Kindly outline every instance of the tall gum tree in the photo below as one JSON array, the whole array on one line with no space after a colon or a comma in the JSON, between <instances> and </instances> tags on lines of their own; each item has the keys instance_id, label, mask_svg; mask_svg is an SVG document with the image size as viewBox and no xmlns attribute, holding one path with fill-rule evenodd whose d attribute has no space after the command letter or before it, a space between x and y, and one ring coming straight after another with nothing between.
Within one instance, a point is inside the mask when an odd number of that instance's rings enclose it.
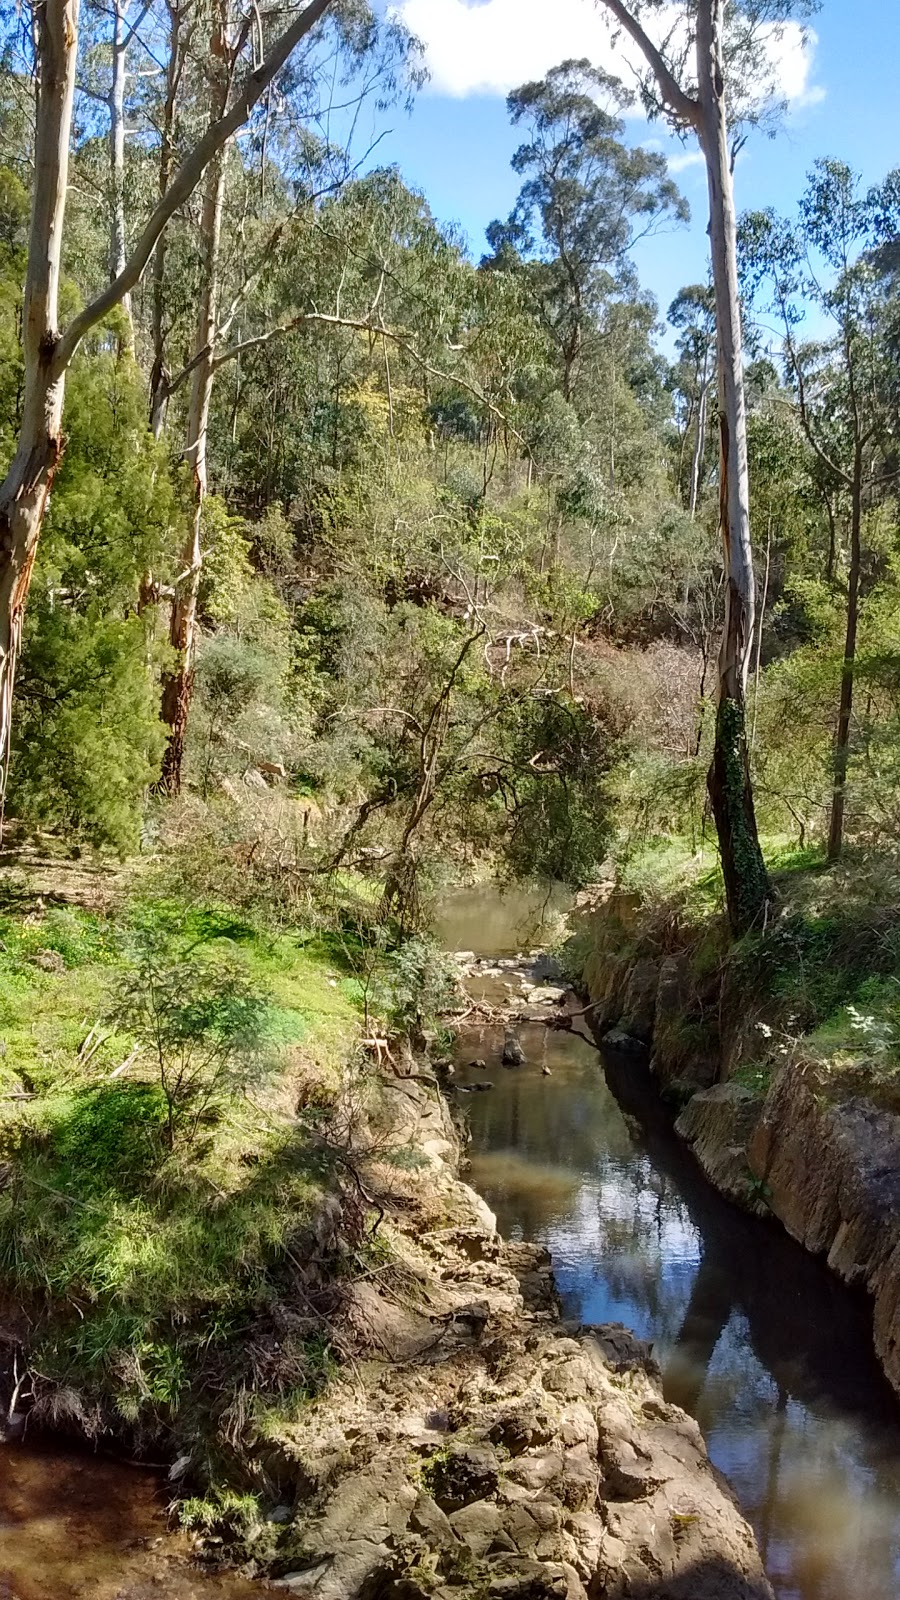
<instances>
[{"instance_id":1,"label":"tall gum tree","mask_svg":"<svg viewBox=\"0 0 900 1600\"><path fill-rule=\"evenodd\" d=\"M832 752L832 786L827 846L829 861L838 860L843 848L860 614L863 598L865 518L897 484L894 408L897 389L897 358L889 337L891 292L879 270L879 251L897 235L900 172L891 172L882 184L863 190L859 176L842 162L820 159L809 175L796 219L788 221L770 211L748 214L742 221L742 260L749 297L757 299L764 283L772 294L764 309L782 322L786 375L793 389L800 426L813 452L831 527L829 578L834 577L836 532L843 523L846 533L846 597L844 647ZM806 311L814 307L825 336L811 341L800 338Z\"/></svg>"},{"instance_id":2,"label":"tall gum tree","mask_svg":"<svg viewBox=\"0 0 900 1600\"><path fill-rule=\"evenodd\" d=\"M794 13L811 11L812 5L777 0L680 0L674 5L657 0L595 0L613 22L617 36L626 35L645 62L641 95L648 110L661 113L679 132L695 134L705 161L709 207L709 231L716 318L720 456L719 513L726 584L724 625L718 661L718 689L714 752L707 783L719 841L729 921L737 936L764 922L771 891L758 837L746 735L745 693L754 633L755 589L750 527L750 501L732 149L726 99L739 85L749 116L754 88L761 107L772 103L766 72L766 52L774 31ZM657 43L655 22L667 29L665 42Z\"/></svg>"},{"instance_id":3,"label":"tall gum tree","mask_svg":"<svg viewBox=\"0 0 900 1600\"><path fill-rule=\"evenodd\" d=\"M619 83L584 60L568 60L550 71L543 80L522 85L506 98L512 125L525 127L527 138L513 155L512 166L525 180L508 220L491 222L486 233L494 255L484 258L483 266L523 270L532 301L558 355L564 400L572 402L590 331L613 296L636 288L629 254L636 242L668 220L688 221L689 208L670 177L664 156L623 142L624 122L597 102L602 97L621 109L631 99Z\"/></svg>"},{"instance_id":4,"label":"tall gum tree","mask_svg":"<svg viewBox=\"0 0 900 1600\"><path fill-rule=\"evenodd\" d=\"M59 292L79 31L79 0L44 0L33 9L36 85L33 198L23 309L24 392L16 451L0 490L0 771L5 776L9 760L14 679L28 589L50 492L63 450L62 418L67 370L81 342L138 285L168 222L199 184L212 161L236 133L299 44L324 18L333 0L315 0L290 14L290 19L255 65L237 81L223 114L208 127L185 156L141 232L122 270L62 331L59 326Z\"/></svg>"},{"instance_id":5,"label":"tall gum tree","mask_svg":"<svg viewBox=\"0 0 900 1600\"><path fill-rule=\"evenodd\" d=\"M162 765L161 788L172 795L180 792L183 755L193 687L196 619L202 559L201 530L208 483L207 436L214 377L213 363L218 312L219 270L228 145L219 149L207 167L201 215L202 282L195 337L196 364L192 373L184 452L192 477L192 504L189 529L171 607L169 634L175 665L163 675L161 717L169 731ZM210 124L219 121L227 105L236 60L231 47L233 28L225 0L214 12L210 43L211 70L209 78Z\"/></svg>"}]
</instances>

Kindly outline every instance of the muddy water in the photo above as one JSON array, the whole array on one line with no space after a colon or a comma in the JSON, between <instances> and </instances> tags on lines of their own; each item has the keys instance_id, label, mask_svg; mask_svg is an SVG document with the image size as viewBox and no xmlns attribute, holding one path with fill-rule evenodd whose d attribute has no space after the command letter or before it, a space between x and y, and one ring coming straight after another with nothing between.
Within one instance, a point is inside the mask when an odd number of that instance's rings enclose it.
<instances>
[{"instance_id":1,"label":"muddy water","mask_svg":"<svg viewBox=\"0 0 900 1600\"><path fill-rule=\"evenodd\" d=\"M900 1595L900 1407L872 1357L869 1309L774 1226L743 1216L709 1189L659 1109L643 1073L630 1062L602 1061L595 1047L579 1037L532 1025L519 1031L529 1062L519 1069L502 1068L497 1030L469 1030L457 1043L458 1084L493 1081L492 1092L466 1095L472 1134L472 1181L496 1212L504 1234L545 1243L552 1253L566 1314L590 1322L621 1320L653 1343L669 1396L698 1417L716 1465L727 1474L756 1530L778 1600L897 1600ZM503 919L503 902L490 890L455 896L442 915L442 933L448 944L484 954ZM501 948L508 951L511 924L527 926L526 949L540 943L520 895L513 904ZM479 986L492 999L500 980L493 976ZM475 1057L487 1061L487 1072L465 1067Z\"/></svg>"},{"instance_id":2,"label":"muddy water","mask_svg":"<svg viewBox=\"0 0 900 1600\"><path fill-rule=\"evenodd\" d=\"M0 1600L161 1600L250 1600L276 1592L234 1576L208 1577L191 1565L189 1541L168 1531L164 1476L84 1452L69 1452L32 1442L0 1449Z\"/></svg>"}]
</instances>

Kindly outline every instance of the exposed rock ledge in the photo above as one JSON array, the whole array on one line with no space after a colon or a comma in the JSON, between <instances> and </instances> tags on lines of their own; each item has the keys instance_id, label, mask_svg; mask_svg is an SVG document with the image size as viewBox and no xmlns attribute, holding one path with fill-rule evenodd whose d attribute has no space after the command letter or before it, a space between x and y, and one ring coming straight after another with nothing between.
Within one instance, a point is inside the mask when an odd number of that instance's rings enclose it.
<instances>
[{"instance_id":1,"label":"exposed rock ledge","mask_svg":"<svg viewBox=\"0 0 900 1600\"><path fill-rule=\"evenodd\" d=\"M825 1255L830 1266L846 1283L865 1287L874 1298L874 1347L891 1384L900 1392L900 1118L861 1097L841 1095L839 1082L817 1063L801 1063L785 1066L770 1087L749 1142L749 1168L764 1188L769 1205L790 1233L814 1253Z\"/></svg>"},{"instance_id":2,"label":"exposed rock ledge","mask_svg":"<svg viewBox=\"0 0 900 1600\"><path fill-rule=\"evenodd\" d=\"M772 1600L754 1540L724 1480L712 1469L697 1423L662 1398L658 1374L648 1349L620 1326L573 1329L560 1322L546 1251L502 1242L484 1202L458 1177L459 1148L447 1108L422 1077L386 1081L375 1121L395 1142L425 1153L428 1165L416 1171L393 1169L392 1259L354 1289L346 1327L357 1330L353 1359L315 1405L303 1408L289 1437L280 1436L266 1469L297 1496L280 1548L279 1580L286 1591L313 1600L707 1600Z\"/></svg>"},{"instance_id":3,"label":"exposed rock ledge","mask_svg":"<svg viewBox=\"0 0 900 1600\"><path fill-rule=\"evenodd\" d=\"M875 1351L891 1384L900 1394L900 1118L859 1093L859 1082L828 1063L790 1059L780 1068L764 1096L731 1077L760 1048L761 999L719 972L692 978L687 952L647 955L627 896L609 894L594 914L592 949L583 976L596 1033L610 1043L610 1026L642 1042L648 1054L650 1074L662 1096L688 1102L675 1125L718 1192L750 1212L774 1216L809 1252L825 1257L829 1266L848 1284L865 1288L873 1296Z\"/></svg>"}]
</instances>

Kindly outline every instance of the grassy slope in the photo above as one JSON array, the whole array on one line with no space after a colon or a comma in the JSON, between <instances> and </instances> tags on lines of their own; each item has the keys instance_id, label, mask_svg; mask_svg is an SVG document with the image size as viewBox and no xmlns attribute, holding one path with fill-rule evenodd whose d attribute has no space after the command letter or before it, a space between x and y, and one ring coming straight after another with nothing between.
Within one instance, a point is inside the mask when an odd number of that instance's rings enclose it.
<instances>
[{"instance_id":1,"label":"grassy slope","mask_svg":"<svg viewBox=\"0 0 900 1600\"><path fill-rule=\"evenodd\" d=\"M133 1045L127 1034L101 1022L123 954L122 923L142 908L131 904L116 920L67 907L8 915L0 928L0 1066L2 1186L0 1190L0 1265L6 1314L0 1321L8 1343L26 1346L45 1414L88 1430L118 1425L129 1440L172 1451L199 1433L211 1442L234 1431L257 1379L262 1403L315 1384L322 1368L322 1340L301 1327L281 1337L277 1362L247 1355L248 1341L266 1345L296 1242L316 1212L329 1176L314 1135L333 1100L360 1026L356 987L321 943L267 933L217 912L192 910L188 919L211 958L238 956L250 982L267 996L268 1074L249 1094L232 1098L196 1139L169 1152L160 1136L161 1108L151 1062L141 1057L115 1078Z\"/></svg>"}]
</instances>

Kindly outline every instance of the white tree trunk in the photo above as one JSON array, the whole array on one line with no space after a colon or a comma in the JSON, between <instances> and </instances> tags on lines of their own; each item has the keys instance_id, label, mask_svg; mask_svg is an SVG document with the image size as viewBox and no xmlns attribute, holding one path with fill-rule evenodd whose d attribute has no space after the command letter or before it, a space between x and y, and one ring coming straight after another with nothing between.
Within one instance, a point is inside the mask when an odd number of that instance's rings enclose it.
<instances>
[{"instance_id":1,"label":"white tree trunk","mask_svg":"<svg viewBox=\"0 0 900 1600\"><path fill-rule=\"evenodd\" d=\"M203 509L208 486L207 453L208 422L215 372L215 350L218 316L221 233L228 146L220 150L208 167L201 222L203 249L203 284L195 333L194 352L198 359L192 373L184 452L192 473L193 498L190 530L181 557L182 572L176 585L170 616L170 642L176 655L175 667L164 676L161 715L169 730L162 766L162 790L173 795L180 793L185 742L193 691L197 607L202 561L202 531ZM228 96L228 79L223 70L213 83L212 122L221 116ZM221 62L227 45L225 28L213 39L212 60Z\"/></svg>"},{"instance_id":2,"label":"white tree trunk","mask_svg":"<svg viewBox=\"0 0 900 1600\"><path fill-rule=\"evenodd\" d=\"M718 664L718 697L714 757L707 782L716 822L730 923L737 934L763 922L771 893L757 834L745 726L745 690L753 637L755 598L750 532L749 485L740 310L737 268L737 235L726 111L723 37L725 0L699 0L683 9L694 25L698 90L696 99L688 94L625 0L602 0L602 4L641 50L654 75L664 108L679 128L692 127L697 134L706 163L709 197L709 225L716 313L720 462L720 516L726 584L725 619Z\"/></svg>"},{"instance_id":3,"label":"white tree trunk","mask_svg":"<svg viewBox=\"0 0 900 1600\"><path fill-rule=\"evenodd\" d=\"M0 492L0 776L4 785L9 762L12 694L26 598L42 522L62 448L61 430L65 374L56 370L55 354L58 341L58 297L77 48L78 0L48 0L36 10L37 96L32 214L23 314L24 394L18 448Z\"/></svg>"},{"instance_id":4,"label":"white tree trunk","mask_svg":"<svg viewBox=\"0 0 900 1600\"><path fill-rule=\"evenodd\" d=\"M125 109L128 0L113 0L112 79L109 99L110 131L111 230L110 235L110 279L114 282L124 270L127 259L126 236L125 169ZM134 334L131 297L126 291L121 302L126 322L126 336L128 348L134 350Z\"/></svg>"},{"instance_id":5,"label":"white tree trunk","mask_svg":"<svg viewBox=\"0 0 900 1600\"><path fill-rule=\"evenodd\" d=\"M707 370L709 354L705 354L698 406L697 428L692 459L689 501L689 510L692 520L696 517L706 439L708 406L711 381Z\"/></svg>"},{"instance_id":6,"label":"white tree trunk","mask_svg":"<svg viewBox=\"0 0 900 1600\"><path fill-rule=\"evenodd\" d=\"M737 264L737 232L726 112L723 42L724 0L700 0L697 13L698 132L707 167L712 269L716 310L718 396L720 443L720 518L725 576L725 615L718 665L718 698L714 755L709 777L709 790L717 827L729 915L734 931L740 934L761 921L771 893L758 838L750 776L745 717L745 692L754 632L755 591L750 528L750 501L740 305Z\"/></svg>"}]
</instances>

